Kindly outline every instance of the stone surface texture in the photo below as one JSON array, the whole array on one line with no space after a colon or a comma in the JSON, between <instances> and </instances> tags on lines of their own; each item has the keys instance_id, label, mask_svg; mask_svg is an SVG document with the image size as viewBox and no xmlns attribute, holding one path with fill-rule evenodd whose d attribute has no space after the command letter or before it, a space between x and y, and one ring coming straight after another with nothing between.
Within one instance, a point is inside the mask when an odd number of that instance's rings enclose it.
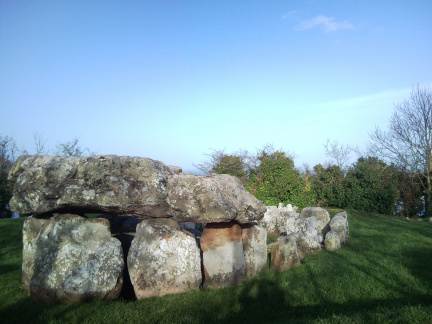
<instances>
[{"instance_id":1,"label":"stone surface texture","mask_svg":"<svg viewBox=\"0 0 432 324\"><path fill-rule=\"evenodd\" d=\"M25 289L30 290L30 281L33 276L34 272L34 263L37 251L37 247L36 240L39 233L42 227L49 219L40 219L30 216L25 219L23 226L23 252L22 275L22 279Z\"/></svg>"},{"instance_id":2,"label":"stone surface texture","mask_svg":"<svg viewBox=\"0 0 432 324\"><path fill-rule=\"evenodd\" d=\"M317 221L317 230L319 235L325 236L326 232L330 231L329 230L330 215L326 209L319 207L305 207L307 208L303 208L300 214L300 218L303 218L316 217Z\"/></svg>"},{"instance_id":3,"label":"stone surface texture","mask_svg":"<svg viewBox=\"0 0 432 324\"><path fill-rule=\"evenodd\" d=\"M98 155L100 156L82 157L39 156L22 156L17 159L8 175L12 181L16 180L10 205L11 209L23 215L40 214L51 212L87 212L96 211L110 214L143 217L167 217L169 209L166 199L167 195L166 190L167 175L172 173L170 169L161 162L145 158L109 155Z\"/></svg>"},{"instance_id":4,"label":"stone surface texture","mask_svg":"<svg viewBox=\"0 0 432 324\"><path fill-rule=\"evenodd\" d=\"M168 177L167 191L168 193L168 203L172 209L172 214L178 222L208 223L227 222L234 220L241 223L248 223L262 218L266 210L265 205L246 190L239 179L233 176L222 174L214 174L199 176L188 174L175 174Z\"/></svg>"},{"instance_id":5,"label":"stone surface texture","mask_svg":"<svg viewBox=\"0 0 432 324\"><path fill-rule=\"evenodd\" d=\"M45 303L61 303L80 302L92 300L113 299L118 297L122 288L124 260L120 241L115 238L111 237L109 222L103 219L88 219L77 215L63 214L50 218L42 227L36 239L36 250L34 260L34 273L30 282L30 294L34 300Z\"/></svg>"},{"instance_id":6,"label":"stone surface texture","mask_svg":"<svg viewBox=\"0 0 432 324\"><path fill-rule=\"evenodd\" d=\"M343 212L336 214L331 221L329 225L330 229L338 233L340 240L341 246L345 246L348 241L349 237L349 229L348 218L346 212Z\"/></svg>"},{"instance_id":7,"label":"stone surface texture","mask_svg":"<svg viewBox=\"0 0 432 324\"><path fill-rule=\"evenodd\" d=\"M227 223L208 223L202 234L200 243L203 255L203 262L205 279L204 280L204 287L209 288L215 288L226 287L240 282L246 277L246 263L243 249L242 236L242 231L240 225L234 222Z\"/></svg>"},{"instance_id":8,"label":"stone surface texture","mask_svg":"<svg viewBox=\"0 0 432 324\"><path fill-rule=\"evenodd\" d=\"M268 206L263 218L259 223L260 225L264 227L267 231L268 236L279 236L281 233L286 232L290 233L295 232L296 228L296 219L300 216L296 211L297 207L293 208L290 204L285 208L281 203L278 207L274 206Z\"/></svg>"},{"instance_id":9,"label":"stone surface texture","mask_svg":"<svg viewBox=\"0 0 432 324\"><path fill-rule=\"evenodd\" d=\"M266 230L262 227L255 224L254 222L250 224L242 224L241 227L242 238L243 248L246 265L246 276L251 277L256 276L267 268L267 234Z\"/></svg>"},{"instance_id":10,"label":"stone surface texture","mask_svg":"<svg viewBox=\"0 0 432 324\"><path fill-rule=\"evenodd\" d=\"M132 242L127 260L130 278L134 288L136 296L139 299L183 292L192 289L198 289L202 281L200 252L194 236L188 232L181 229L177 223L171 219L161 219L148 219L141 222L137 227L137 232L135 237Z\"/></svg>"},{"instance_id":11,"label":"stone surface texture","mask_svg":"<svg viewBox=\"0 0 432 324\"><path fill-rule=\"evenodd\" d=\"M325 249L328 251L333 251L337 250L341 248L341 244L339 235L337 232L333 231L328 231L325 238Z\"/></svg>"},{"instance_id":12,"label":"stone surface texture","mask_svg":"<svg viewBox=\"0 0 432 324\"><path fill-rule=\"evenodd\" d=\"M300 265L300 259L298 253L296 241L289 237L281 237L271 246L271 256L270 269L276 272L283 272Z\"/></svg>"}]
</instances>

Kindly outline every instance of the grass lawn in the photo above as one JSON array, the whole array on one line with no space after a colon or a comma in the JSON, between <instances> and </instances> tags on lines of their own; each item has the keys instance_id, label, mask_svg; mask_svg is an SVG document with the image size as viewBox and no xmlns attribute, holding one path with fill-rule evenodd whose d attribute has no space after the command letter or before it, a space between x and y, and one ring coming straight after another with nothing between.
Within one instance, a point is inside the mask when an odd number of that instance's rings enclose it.
<instances>
[{"instance_id":1,"label":"grass lawn","mask_svg":"<svg viewBox=\"0 0 432 324\"><path fill-rule=\"evenodd\" d=\"M123 300L64 305L44 305L33 302L21 283L21 263L22 253L21 232L23 219L0 219L0 323L209 323L213 322L254 323L371 323L432 323L432 223L348 210L350 229L350 241L346 247L335 252L323 252L319 255L307 256L301 266L281 274L275 274L269 270L257 277L236 287L226 289L197 291L181 294L130 302ZM331 214L335 214L337 210L330 210Z\"/></svg>"}]
</instances>

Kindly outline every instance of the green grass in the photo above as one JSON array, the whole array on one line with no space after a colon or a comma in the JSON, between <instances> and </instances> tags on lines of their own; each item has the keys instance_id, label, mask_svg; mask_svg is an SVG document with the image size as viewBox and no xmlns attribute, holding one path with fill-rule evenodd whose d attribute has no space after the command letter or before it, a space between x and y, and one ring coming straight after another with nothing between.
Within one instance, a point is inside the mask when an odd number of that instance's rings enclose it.
<instances>
[{"instance_id":1,"label":"green grass","mask_svg":"<svg viewBox=\"0 0 432 324\"><path fill-rule=\"evenodd\" d=\"M432 323L432 222L410 221L400 218L348 210L350 226L350 241L346 247L335 252L323 252L319 255L307 256L301 266L279 275L269 271L232 289L206 290L130 302L123 300L64 305L44 305L33 302L21 285L21 231L23 219L0 219L0 322L5 323L210 323L214 322L251 323L411 323ZM331 215L335 214L338 210L330 210Z\"/></svg>"}]
</instances>

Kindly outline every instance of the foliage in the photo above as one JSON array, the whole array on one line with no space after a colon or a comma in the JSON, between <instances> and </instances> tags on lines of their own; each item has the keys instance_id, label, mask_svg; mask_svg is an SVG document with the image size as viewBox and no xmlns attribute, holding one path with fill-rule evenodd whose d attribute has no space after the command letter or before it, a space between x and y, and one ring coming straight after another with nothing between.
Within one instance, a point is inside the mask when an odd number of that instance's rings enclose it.
<instances>
[{"instance_id":1,"label":"foliage","mask_svg":"<svg viewBox=\"0 0 432 324\"><path fill-rule=\"evenodd\" d=\"M371 149L382 158L404 167L413 174L420 177L420 182L425 199L426 211L426 216L432 217L432 90L427 86L423 88L418 86L413 89L410 97L402 103L395 105L395 110L391 118L387 131L381 131L378 127L370 136L372 141L372 145Z\"/></svg>"},{"instance_id":2,"label":"foliage","mask_svg":"<svg viewBox=\"0 0 432 324\"><path fill-rule=\"evenodd\" d=\"M237 155L223 155L212 168L211 171L212 173L223 174L227 174L235 176L240 179L244 178L247 174L246 170L247 168L245 163L241 157Z\"/></svg>"},{"instance_id":3,"label":"foliage","mask_svg":"<svg viewBox=\"0 0 432 324\"><path fill-rule=\"evenodd\" d=\"M398 194L397 187L397 182L396 171L394 167L389 166L384 162L375 157L370 157L364 158L362 157L351 167L346 176L345 183L346 197L341 207L351 208L361 210L386 214L394 212Z\"/></svg>"},{"instance_id":4,"label":"foliage","mask_svg":"<svg viewBox=\"0 0 432 324\"><path fill-rule=\"evenodd\" d=\"M12 197L12 192L13 186L8 180L8 173L12 164L14 156L14 150L16 147L14 140L10 137L0 135L0 218L5 217L10 217L11 213L8 209L7 206L9 202Z\"/></svg>"},{"instance_id":5,"label":"foliage","mask_svg":"<svg viewBox=\"0 0 432 324\"><path fill-rule=\"evenodd\" d=\"M347 246L335 252L324 251L317 255L309 255L302 261L302 265L280 274L268 271L235 287L215 290L203 290L136 301L116 300L64 305L50 305L33 302L21 282L22 242L21 232L24 219L0 219L0 316L3 323L199 323L392 323L432 323L432 259L429 254L432 243L432 223L411 221L397 217L347 210L350 226L350 240ZM333 215L341 210L328 210Z\"/></svg>"},{"instance_id":6,"label":"foliage","mask_svg":"<svg viewBox=\"0 0 432 324\"><path fill-rule=\"evenodd\" d=\"M346 195L344 184L344 173L340 166L334 165L330 165L325 168L320 164L314 167L315 174L311 177L311 188L315 193L317 198L317 202L319 206L324 206L339 207L343 206Z\"/></svg>"},{"instance_id":7,"label":"foliage","mask_svg":"<svg viewBox=\"0 0 432 324\"><path fill-rule=\"evenodd\" d=\"M263 151L259 157L259 166L251 172L249 181L247 185L248 190L267 205L278 205L279 202L290 203L300 207L304 207L313 204L313 192L307 188L306 183L299 171L295 167L292 158L288 157L285 152L277 151L270 153Z\"/></svg>"},{"instance_id":8,"label":"foliage","mask_svg":"<svg viewBox=\"0 0 432 324\"><path fill-rule=\"evenodd\" d=\"M422 189L421 178L411 172L404 170L397 170L397 180L398 184L397 186L399 194L398 203L402 210L399 210L399 214L403 216L412 217L422 213L424 209L424 203L422 199L423 193Z\"/></svg>"}]
</instances>

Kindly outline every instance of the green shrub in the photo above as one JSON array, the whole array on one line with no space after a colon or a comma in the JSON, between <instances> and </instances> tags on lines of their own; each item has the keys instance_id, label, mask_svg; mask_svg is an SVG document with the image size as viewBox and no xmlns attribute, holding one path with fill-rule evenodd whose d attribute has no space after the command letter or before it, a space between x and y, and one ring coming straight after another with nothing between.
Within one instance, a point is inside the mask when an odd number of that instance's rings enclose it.
<instances>
[{"instance_id":1,"label":"green shrub","mask_svg":"<svg viewBox=\"0 0 432 324\"><path fill-rule=\"evenodd\" d=\"M346 208L352 208L372 212L387 214L395 212L397 198L398 196L396 171L394 167L388 165L384 162L374 157L370 157L364 158L362 157L351 167L346 176L344 181L346 193L346 198L341 207Z\"/></svg>"},{"instance_id":2,"label":"green shrub","mask_svg":"<svg viewBox=\"0 0 432 324\"><path fill-rule=\"evenodd\" d=\"M270 154L263 152L258 158L260 162L258 167L250 172L250 177L247 186L248 190L267 205L278 205L279 202L288 203L301 207L307 206L314 203L314 193L306 183L299 171L295 168L293 160L283 152L277 151Z\"/></svg>"}]
</instances>

